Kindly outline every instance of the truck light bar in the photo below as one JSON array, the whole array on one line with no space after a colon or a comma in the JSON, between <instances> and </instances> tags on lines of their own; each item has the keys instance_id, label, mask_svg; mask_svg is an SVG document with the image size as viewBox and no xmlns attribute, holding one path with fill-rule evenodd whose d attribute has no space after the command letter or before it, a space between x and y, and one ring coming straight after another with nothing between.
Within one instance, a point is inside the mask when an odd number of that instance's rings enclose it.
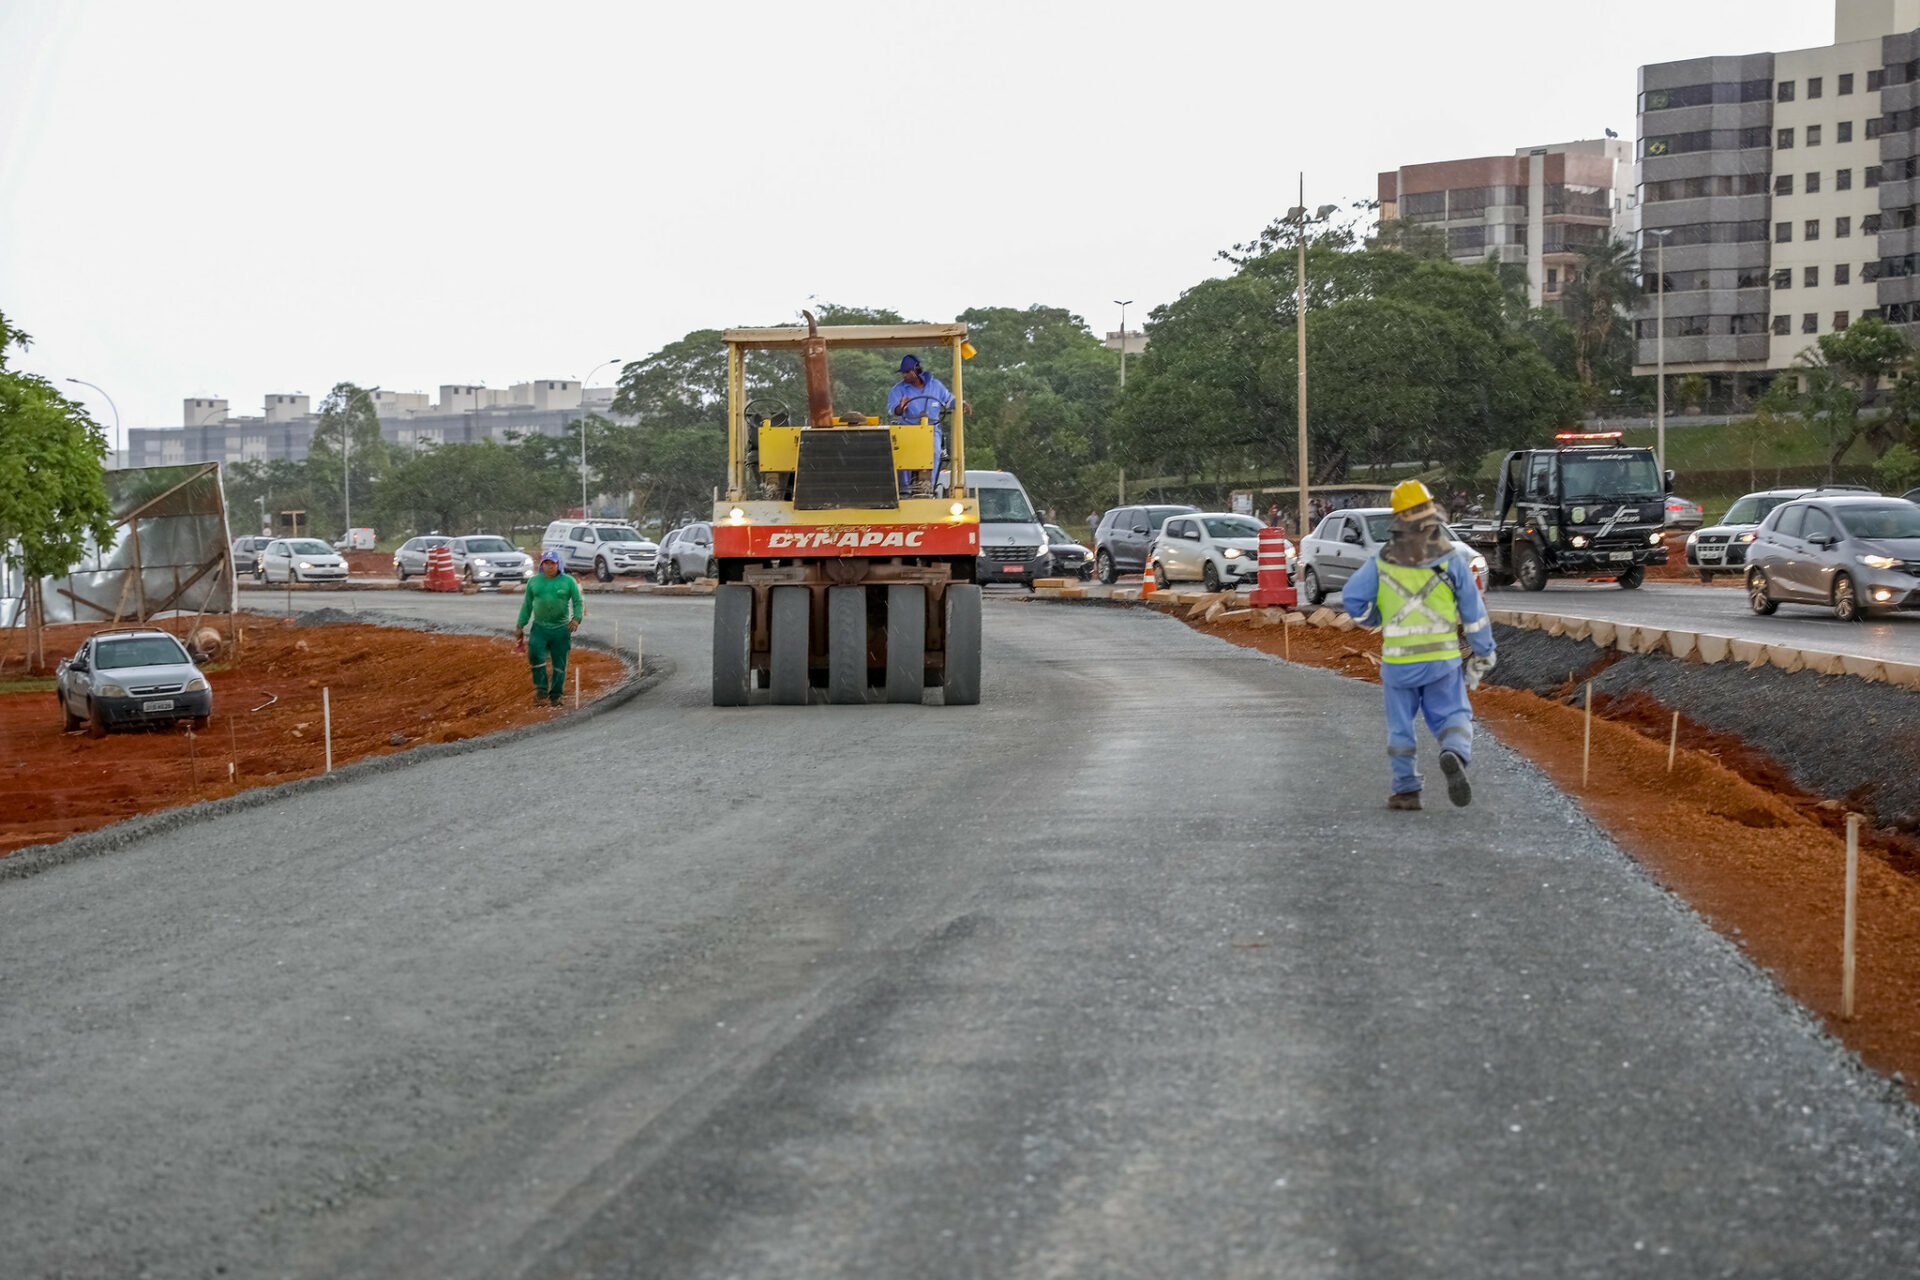
<instances>
[{"instance_id":1,"label":"truck light bar","mask_svg":"<svg viewBox=\"0 0 1920 1280\"><path fill-rule=\"evenodd\" d=\"M1556 434L1555 439L1561 441L1590 441L1611 440L1615 441L1623 439L1624 432L1599 432L1585 433L1565 432Z\"/></svg>"}]
</instances>

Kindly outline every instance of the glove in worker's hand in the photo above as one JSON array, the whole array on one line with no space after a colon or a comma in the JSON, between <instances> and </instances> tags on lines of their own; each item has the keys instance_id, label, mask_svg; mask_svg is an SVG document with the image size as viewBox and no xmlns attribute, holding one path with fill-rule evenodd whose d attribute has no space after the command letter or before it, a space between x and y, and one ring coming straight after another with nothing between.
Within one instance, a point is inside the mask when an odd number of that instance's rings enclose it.
<instances>
[{"instance_id":1,"label":"glove in worker's hand","mask_svg":"<svg viewBox=\"0 0 1920 1280\"><path fill-rule=\"evenodd\" d=\"M1486 655L1473 655L1464 662L1464 669L1467 686L1471 689L1479 688L1485 676L1496 666L1497 660L1495 655L1490 653Z\"/></svg>"}]
</instances>

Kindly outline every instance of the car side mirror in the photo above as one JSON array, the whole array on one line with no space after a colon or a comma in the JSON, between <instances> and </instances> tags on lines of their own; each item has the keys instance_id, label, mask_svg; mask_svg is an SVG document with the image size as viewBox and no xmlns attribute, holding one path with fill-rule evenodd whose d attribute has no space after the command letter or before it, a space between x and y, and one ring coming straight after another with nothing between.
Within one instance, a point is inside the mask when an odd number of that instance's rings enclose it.
<instances>
[{"instance_id":1,"label":"car side mirror","mask_svg":"<svg viewBox=\"0 0 1920 1280\"><path fill-rule=\"evenodd\" d=\"M1809 539L1810 543L1823 549L1830 548L1836 544L1837 538L1830 534L1818 534Z\"/></svg>"},{"instance_id":2,"label":"car side mirror","mask_svg":"<svg viewBox=\"0 0 1920 1280\"><path fill-rule=\"evenodd\" d=\"M1664 472L1663 480L1664 482L1664 492L1669 495L1672 495L1675 476L1675 472L1669 469Z\"/></svg>"}]
</instances>

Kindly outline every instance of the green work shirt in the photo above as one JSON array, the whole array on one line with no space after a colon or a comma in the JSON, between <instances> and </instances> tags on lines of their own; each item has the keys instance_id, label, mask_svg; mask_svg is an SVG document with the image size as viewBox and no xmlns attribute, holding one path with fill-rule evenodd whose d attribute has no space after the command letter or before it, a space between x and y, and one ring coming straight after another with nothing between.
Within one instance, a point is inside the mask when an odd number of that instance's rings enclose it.
<instances>
[{"instance_id":1,"label":"green work shirt","mask_svg":"<svg viewBox=\"0 0 1920 1280\"><path fill-rule=\"evenodd\" d=\"M566 626L570 620L584 618L584 601L577 582L569 575L563 572L549 578L543 573L537 573L527 582L517 625L523 629L531 618L537 626Z\"/></svg>"}]
</instances>

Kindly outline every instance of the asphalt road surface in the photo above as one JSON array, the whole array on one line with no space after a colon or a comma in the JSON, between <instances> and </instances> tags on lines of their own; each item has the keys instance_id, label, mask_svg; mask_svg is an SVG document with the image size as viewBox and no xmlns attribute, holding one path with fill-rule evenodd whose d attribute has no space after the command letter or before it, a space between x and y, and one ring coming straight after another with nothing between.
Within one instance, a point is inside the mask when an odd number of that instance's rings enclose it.
<instances>
[{"instance_id":1,"label":"asphalt road surface","mask_svg":"<svg viewBox=\"0 0 1920 1280\"><path fill-rule=\"evenodd\" d=\"M1906 1276L1920 1268L1920 1156L1912 1109L1854 1063L1691 912L1661 892L1524 762L1483 743L1473 809L1388 814L1377 690L1216 642L1153 613L994 600L984 705L710 709L705 600L592 598L593 628L643 618L648 652L678 667L657 690L570 729L309 791L0 886L0 1273L10 1277L423 1276ZM381 601L448 620L510 620L511 600Z\"/></svg>"}]
</instances>

